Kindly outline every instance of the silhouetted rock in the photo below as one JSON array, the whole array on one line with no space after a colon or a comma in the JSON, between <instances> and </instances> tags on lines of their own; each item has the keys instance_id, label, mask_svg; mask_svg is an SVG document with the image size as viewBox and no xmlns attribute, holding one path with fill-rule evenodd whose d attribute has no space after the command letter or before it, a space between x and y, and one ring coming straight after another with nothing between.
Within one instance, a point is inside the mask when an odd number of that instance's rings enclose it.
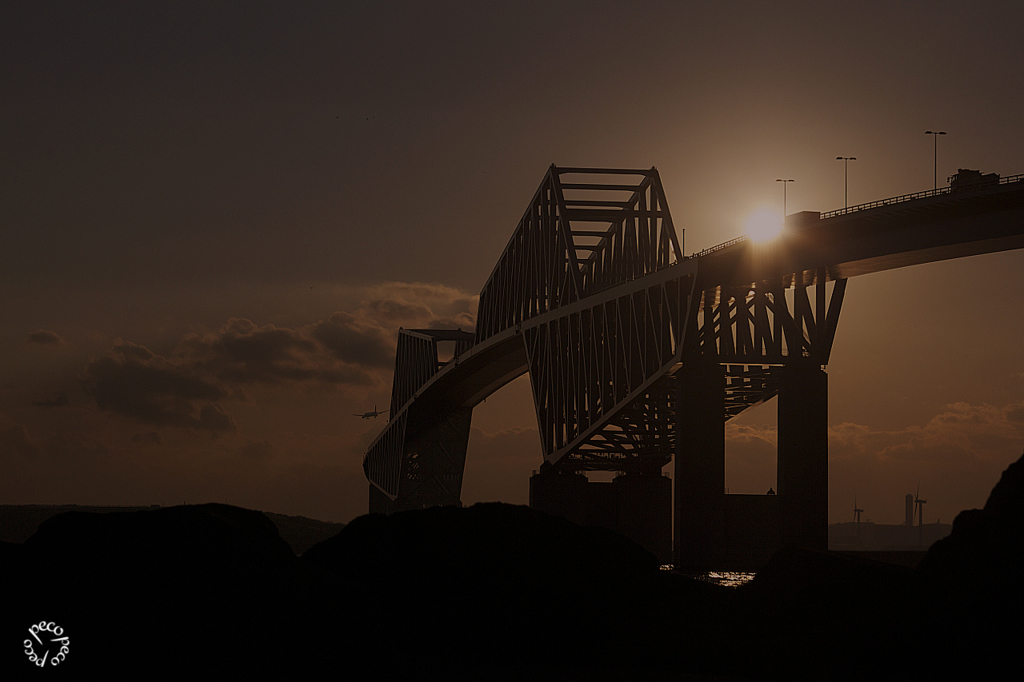
<instances>
[{"instance_id":1,"label":"silhouetted rock","mask_svg":"<svg viewBox=\"0 0 1024 682\"><path fill-rule=\"evenodd\" d=\"M304 560L355 579L371 579L414 568L422 575L443 576L488 575L490 580L531 576L543 581L572 575L578 582L598 575L602 578L656 572L659 567L656 557L635 543L618 534L599 527L583 527L528 507L497 503L483 503L468 508L440 507L397 513L388 516L373 514L359 517L333 537L307 550Z\"/></svg>"},{"instance_id":2,"label":"silhouetted rock","mask_svg":"<svg viewBox=\"0 0 1024 682\"><path fill-rule=\"evenodd\" d=\"M18 544L0 541L0 584L7 585L15 585L19 584L21 559L23 555L23 550L22 546Z\"/></svg>"},{"instance_id":3,"label":"silhouetted rock","mask_svg":"<svg viewBox=\"0 0 1024 682\"><path fill-rule=\"evenodd\" d=\"M776 553L751 582L739 589L741 603L736 635L748 643L746 654L761 664L750 666L760 674L776 679L886 679L885 671L879 669L891 656L892 639L897 630L893 615L899 612L912 583L912 571L905 567L797 547L786 547Z\"/></svg>"},{"instance_id":4,"label":"silhouetted rock","mask_svg":"<svg viewBox=\"0 0 1024 682\"><path fill-rule=\"evenodd\" d=\"M978 575L998 576L1002 579L1015 579L1018 583L1024 572L1021 557L1024 550L1024 456L1006 468L982 510L965 510L955 518L951 535L933 544L919 568L922 578L933 583L952 580L967 585L979 582L978 587L992 586L992 580L976 581Z\"/></svg>"},{"instance_id":5,"label":"silhouetted rock","mask_svg":"<svg viewBox=\"0 0 1024 682\"><path fill-rule=\"evenodd\" d=\"M984 508L961 513L949 538L935 544L918 571L840 555L788 548L778 553L748 586L732 591L660 571L653 555L612 531L584 527L523 507L495 503L363 516L297 558L265 515L221 504L101 514L69 512L46 521L23 545L0 543L0 576L8 586L0 641L23 642L28 627L43 620L59 623L72 638L72 650L61 669L71 678L188 678L251 677L369 679L410 677L448 679L865 679L993 677L1013 662L1020 629L1012 624L1023 602L1019 554L1024 541L1024 458L1007 469ZM0 669L29 666L20 648L0 646Z\"/></svg>"},{"instance_id":6,"label":"silhouetted rock","mask_svg":"<svg viewBox=\"0 0 1024 682\"><path fill-rule=\"evenodd\" d=\"M565 655L592 639L594 623L600 623L605 636L619 640L636 619L622 613L641 604L627 605L625 599L643 580L658 577L658 562L652 554L620 535L602 528L584 527L524 506L492 503L463 508L443 507L356 518L334 537L309 549L301 560L349 580L374 595L375 609L367 621L405 644L401 655L413 660L457 645L462 663L474 665L499 662L504 666L576 659ZM544 631L553 639L550 648L536 646L545 639ZM524 651L533 648L533 658L521 659Z\"/></svg>"},{"instance_id":7,"label":"silhouetted rock","mask_svg":"<svg viewBox=\"0 0 1024 682\"><path fill-rule=\"evenodd\" d=\"M946 673L973 674L995 673L1014 662L1021 634L1019 617L1024 601L1024 456L1006 468L982 510L965 510L956 517L951 534L933 545L918 569L920 583L917 610L920 623L917 646L925 646L941 637L945 643L936 659L938 668Z\"/></svg>"},{"instance_id":8,"label":"silhouetted rock","mask_svg":"<svg viewBox=\"0 0 1024 682\"><path fill-rule=\"evenodd\" d=\"M103 514L69 512L49 519L24 543L20 569L31 589L16 601L17 622L21 628L43 619L56 622L73 634L74 656L68 656L67 667L125 670L159 661L162 670L213 669L259 665L269 647L280 647L283 635L279 630L294 619L286 591L297 582L298 560L264 514L225 505L211 504ZM247 652L244 660L231 659L231 650Z\"/></svg>"}]
</instances>

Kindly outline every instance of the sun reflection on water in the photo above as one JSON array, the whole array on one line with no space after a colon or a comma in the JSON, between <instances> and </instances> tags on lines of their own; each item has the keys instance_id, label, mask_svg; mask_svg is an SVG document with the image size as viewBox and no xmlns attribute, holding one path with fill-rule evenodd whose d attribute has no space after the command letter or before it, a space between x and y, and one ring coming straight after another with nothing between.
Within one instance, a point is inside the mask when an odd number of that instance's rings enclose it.
<instances>
[{"instance_id":1,"label":"sun reflection on water","mask_svg":"<svg viewBox=\"0 0 1024 682\"><path fill-rule=\"evenodd\" d=\"M752 572L708 572L695 577L699 579L726 587L740 587L753 579L756 574Z\"/></svg>"},{"instance_id":2,"label":"sun reflection on water","mask_svg":"<svg viewBox=\"0 0 1024 682\"><path fill-rule=\"evenodd\" d=\"M749 582L755 577L756 573L749 572L709 571L698 573L688 573L689 577L726 587L739 587ZM674 570L674 566L670 564L660 565L660 570L666 571L670 571Z\"/></svg>"}]
</instances>

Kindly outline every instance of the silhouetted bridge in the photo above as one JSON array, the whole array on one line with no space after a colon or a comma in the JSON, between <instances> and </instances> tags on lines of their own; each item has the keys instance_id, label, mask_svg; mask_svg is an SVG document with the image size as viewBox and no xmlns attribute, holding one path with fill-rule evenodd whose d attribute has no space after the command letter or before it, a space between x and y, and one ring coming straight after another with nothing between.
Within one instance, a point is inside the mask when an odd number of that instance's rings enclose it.
<instances>
[{"instance_id":1,"label":"silhouetted bridge","mask_svg":"<svg viewBox=\"0 0 1024 682\"><path fill-rule=\"evenodd\" d=\"M672 485L661 469L675 458L675 561L677 565L722 567L757 564L784 543L800 543L824 549L827 544L827 366L848 277L910 265L1024 247L1024 175L953 191L949 188L881 201L823 214L808 212L788 216L783 235L765 244L741 238L685 258L657 170L550 168L480 294L476 330L400 330L389 422L365 455L364 470L370 483L370 510L385 512L459 502L473 406L507 383L529 371L544 461L530 482L530 505L582 522L606 525L637 539L666 560L672 555ZM725 421L777 395L778 399L778 465L777 495L725 495ZM588 483L584 471L619 471L611 483Z\"/></svg>"}]
</instances>

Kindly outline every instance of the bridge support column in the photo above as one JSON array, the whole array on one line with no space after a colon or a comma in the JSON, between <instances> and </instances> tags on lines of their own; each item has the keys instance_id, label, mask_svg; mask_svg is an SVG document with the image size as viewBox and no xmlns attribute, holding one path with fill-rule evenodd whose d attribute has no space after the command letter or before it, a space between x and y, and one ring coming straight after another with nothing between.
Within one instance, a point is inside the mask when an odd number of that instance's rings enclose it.
<instances>
[{"instance_id":1,"label":"bridge support column","mask_svg":"<svg viewBox=\"0 0 1024 682\"><path fill-rule=\"evenodd\" d=\"M716 362L698 362L683 367L676 376L677 406L675 469L675 528L674 561L677 567L692 569L715 568L723 553L724 531L725 445L725 423L724 419L725 379L724 368Z\"/></svg>"},{"instance_id":2,"label":"bridge support column","mask_svg":"<svg viewBox=\"0 0 1024 682\"><path fill-rule=\"evenodd\" d=\"M530 480L530 507L553 515L560 516L580 525L601 526L620 533L650 551L663 563L671 562L671 482L658 471L651 473L623 473L610 482L590 482L582 473L535 473Z\"/></svg>"},{"instance_id":3,"label":"bridge support column","mask_svg":"<svg viewBox=\"0 0 1024 682\"><path fill-rule=\"evenodd\" d=\"M778 397L778 464L777 481L781 518L780 539L782 545L796 544L823 551L827 550L828 490L828 388L827 375L817 364L799 363L785 368L782 374Z\"/></svg>"}]
</instances>

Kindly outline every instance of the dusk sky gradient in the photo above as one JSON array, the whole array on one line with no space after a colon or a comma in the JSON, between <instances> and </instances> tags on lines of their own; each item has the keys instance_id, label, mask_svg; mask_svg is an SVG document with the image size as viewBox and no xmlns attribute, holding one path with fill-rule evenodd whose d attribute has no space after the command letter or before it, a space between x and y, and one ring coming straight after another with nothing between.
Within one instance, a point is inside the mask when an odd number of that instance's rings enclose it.
<instances>
[{"instance_id":1,"label":"dusk sky gradient","mask_svg":"<svg viewBox=\"0 0 1024 682\"><path fill-rule=\"evenodd\" d=\"M961 167L1008 175L1024 173L1024 2L546 2L10 2L0 7L0 278L0 503L137 505L218 502L345 523L367 510L362 454L386 422L351 416L388 405L398 327L474 327L477 296L549 165L658 168L687 254L740 236L746 216L763 207L782 212L782 178L788 178L788 212L842 208L847 155L851 205L933 188L933 129L948 132L938 139L938 185ZM904 494L921 489L927 523L982 505L1003 469L1024 451L1023 253L1010 251L851 279L830 364L830 522L853 520L854 497L868 521L902 523ZM528 502L528 476L542 462L528 380L523 377L476 407L462 501ZM729 492L762 493L775 484L773 402L728 424Z\"/></svg>"}]
</instances>

